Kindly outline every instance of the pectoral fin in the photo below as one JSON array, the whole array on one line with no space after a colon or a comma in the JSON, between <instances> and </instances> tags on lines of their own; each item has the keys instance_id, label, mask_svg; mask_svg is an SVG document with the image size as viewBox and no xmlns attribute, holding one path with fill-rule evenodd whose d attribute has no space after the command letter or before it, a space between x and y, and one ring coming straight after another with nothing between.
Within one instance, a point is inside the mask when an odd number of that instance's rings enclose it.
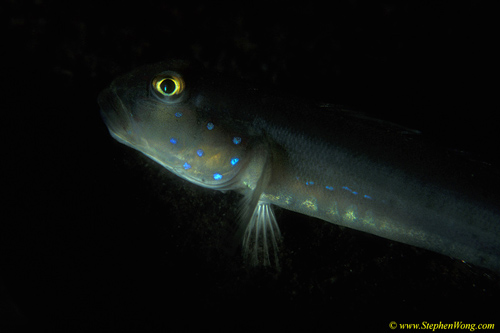
<instances>
[{"instance_id":1,"label":"pectoral fin","mask_svg":"<svg viewBox=\"0 0 500 333\"><path fill-rule=\"evenodd\" d=\"M277 222L274 214L272 205L263 197L263 195L271 177L272 172L268 155L262 155L260 163L256 163L259 167L254 174L256 181L254 186L248 188L241 202L241 209L239 218L240 226L240 234L243 235L243 256L253 265L271 265L272 262L278 267L278 242L281 236Z\"/></svg>"},{"instance_id":2,"label":"pectoral fin","mask_svg":"<svg viewBox=\"0 0 500 333\"><path fill-rule=\"evenodd\" d=\"M243 238L243 253L246 259L253 265L263 264L264 265L271 265L272 262L278 267L278 242L281 237L280 231L271 204L263 200L259 200L257 205L245 230Z\"/></svg>"}]
</instances>

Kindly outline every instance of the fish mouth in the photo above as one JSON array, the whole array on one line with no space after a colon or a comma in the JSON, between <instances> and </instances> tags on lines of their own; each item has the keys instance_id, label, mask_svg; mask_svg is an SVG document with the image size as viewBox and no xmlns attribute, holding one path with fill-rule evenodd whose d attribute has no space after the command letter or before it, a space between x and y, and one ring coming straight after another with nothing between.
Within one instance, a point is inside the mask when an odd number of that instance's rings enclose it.
<instances>
[{"instance_id":1,"label":"fish mouth","mask_svg":"<svg viewBox=\"0 0 500 333\"><path fill-rule=\"evenodd\" d=\"M115 91L110 88L107 88L101 92L98 97L98 103L100 107L100 114L110 133L114 137L118 139L124 140L124 138L130 130L131 124L129 116L129 111Z\"/></svg>"}]
</instances>

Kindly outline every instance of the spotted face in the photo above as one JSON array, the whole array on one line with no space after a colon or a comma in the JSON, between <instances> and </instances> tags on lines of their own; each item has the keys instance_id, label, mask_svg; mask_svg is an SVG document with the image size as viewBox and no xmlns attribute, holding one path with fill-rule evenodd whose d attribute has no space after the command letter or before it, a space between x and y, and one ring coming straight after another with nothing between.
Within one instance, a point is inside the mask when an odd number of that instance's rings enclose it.
<instances>
[{"instance_id":1,"label":"spotted face","mask_svg":"<svg viewBox=\"0 0 500 333\"><path fill-rule=\"evenodd\" d=\"M235 177L245 162L247 142L244 134L221 125L221 116L217 115L218 109L204 105L195 81L187 70L187 64L172 62L159 64L139 69L114 81L109 88L102 92L99 98L102 116L112 136L119 141L143 153L174 173L200 186L221 189L232 189Z\"/></svg>"}]
</instances>

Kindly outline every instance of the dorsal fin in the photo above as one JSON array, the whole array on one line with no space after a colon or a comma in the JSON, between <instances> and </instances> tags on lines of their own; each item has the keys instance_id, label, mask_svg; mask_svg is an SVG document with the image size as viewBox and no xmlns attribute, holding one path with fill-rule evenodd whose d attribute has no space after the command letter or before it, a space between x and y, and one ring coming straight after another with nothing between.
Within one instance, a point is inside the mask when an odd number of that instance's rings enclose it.
<instances>
[{"instance_id":1,"label":"dorsal fin","mask_svg":"<svg viewBox=\"0 0 500 333\"><path fill-rule=\"evenodd\" d=\"M421 131L414 129L409 128L402 125L370 116L363 112L350 110L345 109L337 105L333 104L322 104L318 106L324 110L335 112L345 117L352 118L360 119L368 122L378 127L395 133L404 134L416 135L421 134Z\"/></svg>"}]
</instances>

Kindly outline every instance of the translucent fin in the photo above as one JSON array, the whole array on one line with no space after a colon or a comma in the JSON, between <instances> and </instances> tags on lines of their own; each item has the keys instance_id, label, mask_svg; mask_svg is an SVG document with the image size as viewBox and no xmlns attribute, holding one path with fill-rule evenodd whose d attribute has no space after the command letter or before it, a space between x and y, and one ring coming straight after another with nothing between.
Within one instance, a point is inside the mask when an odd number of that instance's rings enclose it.
<instances>
[{"instance_id":1,"label":"translucent fin","mask_svg":"<svg viewBox=\"0 0 500 333\"><path fill-rule=\"evenodd\" d=\"M239 234L243 239L243 255L248 262L253 265L269 265L273 264L279 268L278 257L278 241L281 236L271 204L262 196L270 180L272 171L269 157L266 150L261 149L255 160L256 168L253 168L253 179L256 179L255 186L248 188L240 204L241 206L239 221Z\"/></svg>"},{"instance_id":2,"label":"translucent fin","mask_svg":"<svg viewBox=\"0 0 500 333\"><path fill-rule=\"evenodd\" d=\"M421 131L414 129L409 128L395 123L369 116L365 113L357 111L349 110L345 109L338 105L325 103L318 106L323 109L331 109L331 111L340 114L345 117L348 117L366 121L373 125L377 126L377 127L385 132L390 131L394 133L409 135L417 135L421 134Z\"/></svg>"},{"instance_id":3,"label":"translucent fin","mask_svg":"<svg viewBox=\"0 0 500 333\"><path fill-rule=\"evenodd\" d=\"M279 266L278 255L278 243L281 237L278 225L271 204L259 199L258 205L255 208L245 231L243 238L243 253L245 258L253 265L257 265L262 264L267 266L273 264L277 267Z\"/></svg>"}]
</instances>

